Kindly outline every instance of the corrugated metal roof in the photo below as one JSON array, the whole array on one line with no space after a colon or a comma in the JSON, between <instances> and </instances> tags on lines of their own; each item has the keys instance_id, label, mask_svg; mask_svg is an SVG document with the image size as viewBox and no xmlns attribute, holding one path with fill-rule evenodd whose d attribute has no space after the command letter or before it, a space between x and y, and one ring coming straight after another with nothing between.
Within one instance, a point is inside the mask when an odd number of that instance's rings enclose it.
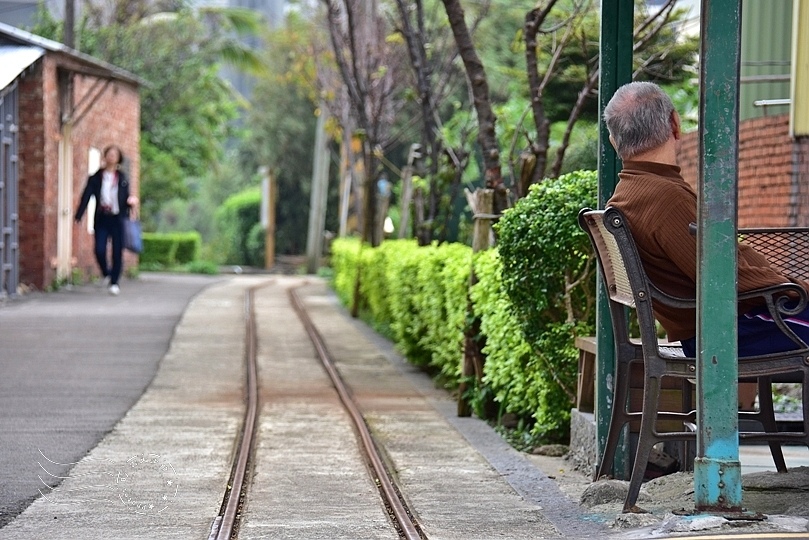
<instances>
[{"instance_id":1,"label":"corrugated metal roof","mask_svg":"<svg viewBox=\"0 0 809 540\"><path fill-rule=\"evenodd\" d=\"M0 90L12 83L22 72L44 55L45 51L40 47L34 46L12 45L0 45Z\"/></svg>"}]
</instances>

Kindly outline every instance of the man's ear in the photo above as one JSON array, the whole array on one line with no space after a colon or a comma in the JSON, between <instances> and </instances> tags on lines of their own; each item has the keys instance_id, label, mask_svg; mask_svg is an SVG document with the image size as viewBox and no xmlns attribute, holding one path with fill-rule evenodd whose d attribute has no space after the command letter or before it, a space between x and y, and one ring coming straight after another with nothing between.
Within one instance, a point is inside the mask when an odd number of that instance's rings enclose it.
<instances>
[{"instance_id":1,"label":"man's ear","mask_svg":"<svg viewBox=\"0 0 809 540\"><path fill-rule=\"evenodd\" d=\"M679 115L676 111L672 111L670 118L671 127L673 136L674 136L675 140L679 140L681 137L681 124Z\"/></svg>"},{"instance_id":2,"label":"man's ear","mask_svg":"<svg viewBox=\"0 0 809 540\"><path fill-rule=\"evenodd\" d=\"M612 135L610 133L609 138L609 140L614 149L617 151L617 146L614 139Z\"/></svg>"}]
</instances>

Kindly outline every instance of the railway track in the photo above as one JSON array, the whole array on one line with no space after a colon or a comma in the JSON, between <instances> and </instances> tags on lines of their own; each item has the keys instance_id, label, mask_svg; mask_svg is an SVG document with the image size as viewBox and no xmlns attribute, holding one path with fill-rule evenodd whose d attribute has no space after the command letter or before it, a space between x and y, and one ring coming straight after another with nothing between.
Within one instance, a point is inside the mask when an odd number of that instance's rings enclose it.
<instances>
[{"instance_id":1,"label":"railway track","mask_svg":"<svg viewBox=\"0 0 809 540\"><path fill-rule=\"evenodd\" d=\"M288 290L288 299L310 339L319 359L352 423L356 434L358 447L366 463L373 482L376 486L383 506L387 509L391 525L402 539L418 540L427 538L414 514L408 507L402 495L402 489L388 469L385 458L367 424L358 404L340 374L327 348L324 340L313 323L295 287ZM245 294L244 303L246 386L245 393L245 415L236 446L231 472L219 514L213 521L209 540L228 540L238 538L240 521L245 507L249 502L250 478L252 467L256 459L256 449L255 440L258 427L260 406L259 399L258 353L259 343L255 307L255 292L271 283L269 282L248 289Z\"/></svg>"}]
</instances>

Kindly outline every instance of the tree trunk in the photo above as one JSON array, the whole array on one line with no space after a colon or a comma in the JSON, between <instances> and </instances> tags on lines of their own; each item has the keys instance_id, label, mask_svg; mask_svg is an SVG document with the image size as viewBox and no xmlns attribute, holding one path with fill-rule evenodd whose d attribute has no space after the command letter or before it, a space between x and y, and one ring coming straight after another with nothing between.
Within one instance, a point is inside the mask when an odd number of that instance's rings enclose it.
<instances>
[{"instance_id":1,"label":"tree trunk","mask_svg":"<svg viewBox=\"0 0 809 540\"><path fill-rule=\"evenodd\" d=\"M555 178L559 176L562 167L564 156L568 147L573 128L579 117L586 101L590 93L595 87L599 78L599 72L598 68L594 68L590 74L587 82L578 95L577 100L574 106L571 110L564 134L559 148L557 152L551 172L551 177Z\"/></svg>"},{"instance_id":2,"label":"tree trunk","mask_svg":"<svg viewBox=\"0 0 809 540\"><path fill-rule=\"evenodd\" d=\"M538 70L537 45L537 36L541 25L556 2L552 0L544 9L536 8L526 13L524 28L524 39L526 47L526 65L530 94L530 104L533 115L536 132L536 138L532 144L531 153L536 157L531 174L522 174L518 195L521 197L526 195L530 184L538 182L545 174L549 144L549 122L545 115L543 98L544 86Z\"/></svg>"},{"instance_id":3,"label":"tree trunk","mask_svg":"<svg viewBox=\"0 0 809 540\"><path fill-rule=\"evenodd\" d=\"M464 64L478 119L479 132L478 139L483 154L485 186L495 192L493 212L498 215L508 206L507 190L503 182L501 169L499 148L495 132L496 118L492 109L487 79L484 67L477 54L464 18L464 12L459 0L442 0L452 29L455 41Z\"/></svg>"},{"instance_id":4,"label":"tree trunk","mask_svg":"<svg viewBox=\"0 0 809 540\"><path fill-rule=\"evenodd\" d=\"M471 415L471 408L468 403L466 397L470 382L474 381L474 386L479 387L482 380L485 361L485 356L482 351L485 344L485 336L481 334L480 319L475 316L471 299L467 296L467 324L464 330L464 350L462 368L462 376L458 392L457 414L462 417ZM489 189L479 189L473 194L467 191L467 199L475 216L472 248L474 253L489 249L492 224L492 219L488 217L479 217L492 214L494 198L494 191ZM469 289L478 281L473 267L470 273Z\"/></svg>"}]
</instances>

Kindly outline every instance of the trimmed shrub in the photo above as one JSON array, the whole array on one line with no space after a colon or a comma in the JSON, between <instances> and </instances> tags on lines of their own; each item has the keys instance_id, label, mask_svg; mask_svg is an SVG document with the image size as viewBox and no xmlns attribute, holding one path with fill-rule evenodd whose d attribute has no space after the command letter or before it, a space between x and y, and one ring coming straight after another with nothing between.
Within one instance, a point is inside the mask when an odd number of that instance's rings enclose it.
<instances>
[{"instance_id":1,"label":"trimmed shrub","mask_svg":"<svg viewBox=\"0 0 809 540\"><path fill-rule=\"evenodd\" d=\"M143 250L139 257L139 264L146 266L155 265L170 266L189 263L198 259L201 246L201 235L194 231L178 233L143 233Z\"/></svg>"},{"instance_id":2,"label":"trimmed shrub","mask_svg":"<svg viewBox=\"0 0 809 540\"><path fill-rule=\"evenodd\" d=\"M360 273L360 315L380 331L392 339L413 364L429 367L441 375L442 382L451 387L457 386L460 374L467 287L471 265L471 251L468 247L457 244L434 245L420 248L413 240L388 240L377 248L362 246L357 239L338 239L333 243L331 262L334 272L333 285L340 299L348 305L352 305L358 266Z\"/></svg>"},{"instance_id":3,"label":"trimmed shrub","mask_svg":"<svg viewBox=\"0 0 809 540\"><path fill-rule=\"evenodd\" d=\"M535 356L519 329L519 324L510 300L504 289L502 281L503 270L498 251L493 249L477 254L475 258L475 270L478 280L470 292L475 314L481 321L481 331L486 337L486 344L483 351L486 355L485 371L483 383L494 395L494 400L500 404L501 413L513 413L522 418L530 419L539 408L539 402L537 398ZM471 396L473 404L483 396Z\"/></svg>"},{"instance_id":4,"label":"trimmed shrub","mask_svg":"<svg viewBox=\"0 0 809 540\"><path fill-rule=\"evenodd\" d=\"M576 336L594 333L595 264L586 235L577 225L577 213L584 206L595 206L596 173L579 171L537 185L502 217L497 227L499 247L474 255L474 266L478 282L469 290L469 277L473 259L470 248L456 243L419 247L411 240L386 241L378 249L364 246L356 239L336 239L332 246L333 285L342 302L352 305L359 270L360 315L390 336L412 363L432 368L446 387L455 388L459 384L463 353L463 332L467 322L467 293L485 339L486 360L483 387L471 389L471 401L478 409L492 394L503 412L515 413L535 438L547 441L567 439L569 428L569 413L576 389L577 353L574 346Z\"/></svg>"},{"instance_id":5,"label":"trimmed shrub","mask_svg":"<svg viewBox=\"0 0 809 540\"><path fill-rule=\"evenodd\" d=\"M155 233L144 232L142 236L143 242L143 249L139 256L139 264L144 265L157 264L166 266L174 264L177 245L173 238L173 234Z\"/></svg>"},{"instance_id":6,"label":"trimmed shrub","mask_svg":"<svg viewBox=\"0 0 809 540\"><path fill-rule=\"evenodd\" d=\"M184 264L196 261L199 257L201 246L201 234L195 232L172 233L176 243L175 258L176 264Z\"/></svg>"},{"instance_id":7,"label":"trimmed shrub","mask_svg":"<svg viewBox=\"0 0 809 540\"><path fill-rule=\"evenodd\" d=\"M558 438L566 436L569 426L569 410L576 393L577 355L574 344L576 335L591 335L595 330L595 263L587 235L578 227L577 216L581 207L596 207L597 175L594 171L576 171L531 187L528 195L506 212L497 225L499 235L498 251L502 267L502 287L509 299L515 320L535 358L524 368L530 371L526 380L531 381L531 399L537 400L534 416L537 422L534 431ZM509 395L509 400L520 393L509 387L508 376L494 377L499 366L487 364L487 377L497 392Z\"/></svg>"},{"instance_id":8,"label":"trimmed shrub","mask_svg":"<svg viewBox=\"0 0 809 540\"><path fill-rule=\"evenodd\" d=\"M353 294L357 272L357 267L359 252L361 248L361 242L356 238L337 238L332 242L331 249L330 264L334 272L333 276L332 285L337 295L344 305L350 306L353 299Z\"/></svg>"},{"instance_id":9,"label":"trimmed shrub","mask_svg":"<svg viewBox=\"0 0 809 540\"><path fill-rule=\"evenodd\" d=\"M263 266L264 257L263 250L263 243L257 243L254 232L251 239L251 232L260 222L261 190L256 187L235 194L230 197L220 206L215 215L216 231L215 245L221 262L230 264L253 265Z\"/></svg>"}]
</instances>

